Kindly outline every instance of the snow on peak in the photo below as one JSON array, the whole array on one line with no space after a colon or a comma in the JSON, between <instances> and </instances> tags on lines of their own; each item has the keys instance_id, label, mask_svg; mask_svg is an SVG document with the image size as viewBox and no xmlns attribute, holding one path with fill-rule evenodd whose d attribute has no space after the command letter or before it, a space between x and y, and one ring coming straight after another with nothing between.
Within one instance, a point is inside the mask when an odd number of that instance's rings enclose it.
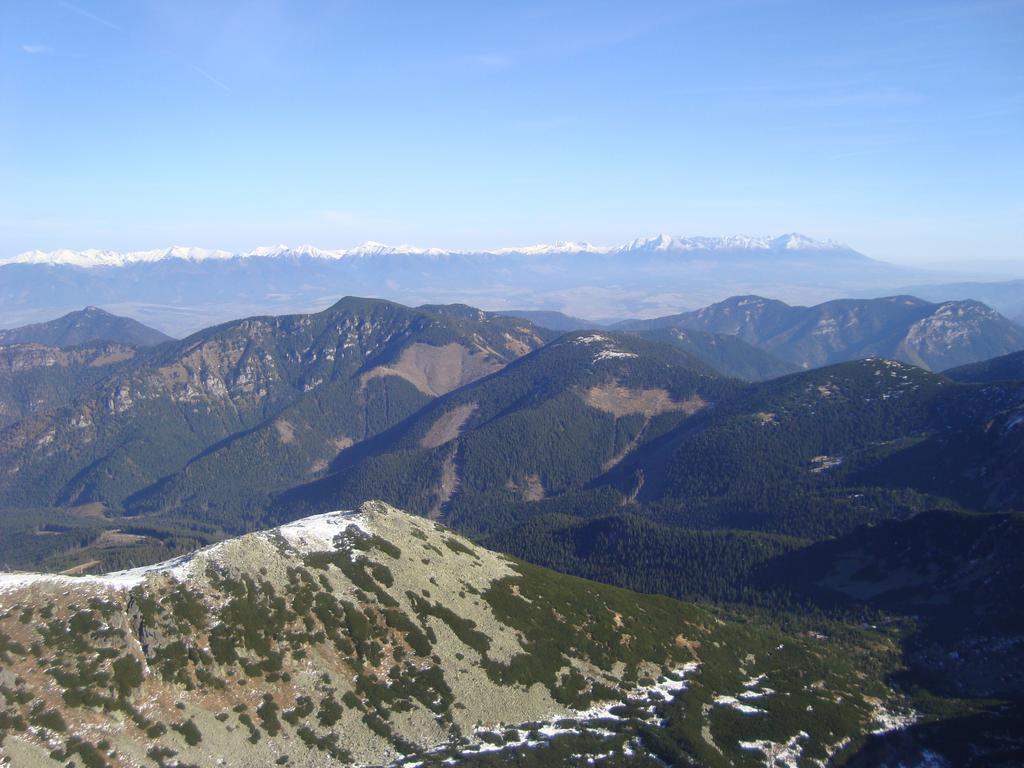
<instances>
[{"instance_id":1,"label":"snow on peak","mask_svg":"<svg viewBox=\"0 0 1024 768\"><path fill-rule=\"evenodd\" d=\"M228 251L181 246L173 246L169 248L142 251L122 252L110 250L90 249L78 251L67 249L46 252L37 250L25 252L6 259L0 258L0 265L11 264L38 264L75 266L88 268L95 267L117 267L137 263L150 263L168 259L183 259L193 261L200 261L210 259L230 259L236 255Z\"/></svg>"},{"instance_id":2,"label":"snow on peak","mask_svg":"<svg viewBox=\"0 0 1024 768\"><path fill-rule=\"evenodd\" d=\"M772 250L839 250L846 249L845 245L832 240L819 241L808 237L799 233L789 233L779 236L771 241L771 246Z\"/></svg>"},{"instance_id":3,"label":"snow on peak","mask_svg":"<svg viewBox=\"0 0 1024 768\"><path fill-rule=\"evenodd\" d=\"M253 257L298 257L303 256L315 258L325 258L330 256L330 252L325 251L311 245L302 245L294 247L281 244L276 246L271 246L259 247L241 255Z\"/></svg>"},{"instance_id":4,"label":"snow on peak","mask_svg":"<svg viewBox=\"0 0 1024 768\"><path fill-rule=\"evenodd\" d=\"M0 265L15 264L64 265L87 268L98 267L116 267L174 259L191 261L222 260L241 258L304 258L333 259L402 255L438 257L468 255L514 256L519 255L531 256L586 253L599 254L627 254L635 252L653 252L657 253L752 250L760 251L829 250L845 250L846 246L830 241L819 241L797 233L788 233L775 238L736 235L724 237L686 237L663 234L637 239L618 247L596 246L584 241L570 241L486 250L457 250L400 245L394 246L375 241L368 241L349 249L324 250L311 245L289 246L283 244L260 247L244 252L183 246L173 246L169 248L127 252L95 249L78 250L28 251L9 257L0 257Z\"/></svg>"},{"instance_id":5,"label":"snow on peak","mask_svg":"<svg viewBox=\"0 0 1024 768\"><path fill-rule=\"evenodd\" d=\"M559 241L554 244L541 244L526 246L501 248L486 252L495 255L517 254L528 255L539 255L577 253L608 253L614 250L612 247L596 246L584 241Z\"/></svg>"},{"instance_id":6,"label":"snow on peak","mask_svg":"<svg viewBox=\"0 0 1024 768\"><path fill-rule=\"evenodd\" d=\"M112 590L130 589L145 582L148 575L162 573L178 581L185 581L191 573L200 572L211 557L216 558L226 545L241 539L233 539L214 544L191 553L151 565L99 575L76 575L18 572L0 572L0 594L35 585L49 584L69 588L81 586ZM351 511L336 511L302 518L275 529L248 534L257 537L274 537L279 534L292 548L304 554L335 549L335 538L352 527L370 533L369 522L365 514Z\"/></svg>"},{"instance_id":7,"label":"snow on peak","mask_svg":"<svg viewBox=\"0 0 1024 768\"><path fill-rule=\"evenodd\" d=\"M818 241L798 233L788 233L775 238L750 236L741 234L721 237L686 237L663 234L634 240L618 249L619 252L647 251L664 252L720 251L745 250L773 251L786 250L835 250L846 249L844 245L831 241Z\"/></svg>"},{"instance_id":8,"label":"snow on peak","mask_svg":"<svg viewBox=\"0 0 1024 768\"><path fill-rule=\"evenodd\" d=\"M278 533L293 547L303 554L318 551L333 550L335 537L353 527L369 534L368 525L364 515L352 512L337 511L305 517L272 530L271 534Z\"/></svg>"},{"instance_id":9,"label":"snow on peak","mask_svg":"<svg viewBox=\"0 0 1024 768\"><path fill-rule=\"evenodd\" d=\"M338 257L396 255L415 255L438 256L445 255L453 252L438 248L422 248L406 244L394 246L390 246L376 241L367 241L354 248L332 252Z\"/></svg>"}]
</instances>

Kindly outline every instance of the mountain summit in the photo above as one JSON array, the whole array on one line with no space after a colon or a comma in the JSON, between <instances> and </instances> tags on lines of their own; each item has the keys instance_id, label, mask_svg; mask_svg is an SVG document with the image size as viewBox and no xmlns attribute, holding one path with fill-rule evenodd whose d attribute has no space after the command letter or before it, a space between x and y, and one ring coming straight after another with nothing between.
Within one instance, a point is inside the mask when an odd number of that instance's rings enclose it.
<instances>
[{"instance_id":1,"label":"mountain summit","mask_svg":"<svg viewBox=\"0 0 1024 768\"><path fill-rule=\"evenodd\" d=\"M170 336L130 318L114 315L94 306L87 307L51 321L0 331L0 346L15 344L38 344L57 347L69 347L95 342L111 342L140 347L151 346L170 340Z\"/></svg>"}]
</instances>

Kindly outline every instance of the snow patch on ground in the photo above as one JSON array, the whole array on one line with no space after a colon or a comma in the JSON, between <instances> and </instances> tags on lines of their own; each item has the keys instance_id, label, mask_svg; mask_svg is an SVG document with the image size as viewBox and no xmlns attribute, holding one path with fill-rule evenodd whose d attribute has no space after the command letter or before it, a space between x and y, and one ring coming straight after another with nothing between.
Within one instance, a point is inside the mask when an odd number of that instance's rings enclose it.
<instances>
[{"instance_id":1,"label":"snow patch on ground","mask_svg":"<svg viewBox=\"0 0 1024 768\"><path fill-rule=\"evenodd\" d=\"M481 734L514 731L516 735L499 744L481 741L466 750L465 754L478 754L486 752L497 752L524 747L535 747L556 737L579 733L583 730L598 736L613 736L614 732L597 724L604 720L617 720L622 719L610 710L623 704L623 700L615 700L592 707L586 711L553 714L533 728L494 726L477 728L474 734L479 738ZM656 705L663 701L670 701L689 686L686 676L700 668L699 662L689 662L652 685L635 689L626 696L626 701L633 703L650 702L647 711L652 723L658 722L654 717ZM417 763L400 763L405 768L413 768ZM450 758L447 762L455 762Z\"/></svg>"},{"instance_id":2,"label":"snow patch on ground","mask_svg":"<svg viewBox=\"0 0 1024 768\"><path fill-rule=\"evenodd\" d=\"M200 553L209 553L222 545L217 544L203 550L156 564L99 575L85 575L77 576L58 574L32 573L0 573L0 593L16 590L37 585L54 585L68 588L93 587L112 590L128 590L143 583L149 574L159 572L166 573L179 581L184 580L196 555Z\"/></svg>"},{"instance_id":3,"label":"snow patch on ground","mask_svg":"<svg viewBox=\"0 0 1024 768\"><path fill-rule=\"evenodd\" d=\"M765 740L747 741L740 741L739 745L743 750L761 751L765 758L764 765L768 768L797 768L804 747L799 742L810 738L806 732L802 731L789 739L785 744L781 744Z\"/></svg>"},{"instance_id":4,"label":"snow patch on ground","mask_svg":"<svg viewBox=\"0 0 1024 768\"><path fill-rule=\"evenodd\" d=\"M744 691L738 694L738 698L743 700L758 699L769 696L775 693L773 689L765 687L761 689L752 689Z\"/></svg>"},{"instance_id":5,"label":"snow patch on ground","mask_svg":"<svg viewBox=\"0 0 1024 768\"><path fill-rule=\"evenodd\" d=\"M638 354L612 349L605 349L598 353L594 358L595 362L600 360L620 358L637 358Z\"/></svg>"},{"instance_id":6,"label":"snow patch on ground","mask_svg":"<svg viewBox=\"0 0 1024 768\"><path fill-rule=\"evenodd\" d=\"M215 559L225 543L220 542L194 552L151 565L99 575L73 575L19 572L0 573L0 594L38 585L55 585L66 589L81 588L92 588L112 590L129 590L143 583L150 574L163 573L178 581L186 581L198 562L205 563ZM303 518L269 531L260 532L254 535L266 537L278 533L292 546L302 554L318 551L334 550L335 537L353 526L366 533L370 532L364 515L351 511L336 511Z\"/></svg>"},{"instance_id":7,"label":"snow patch on ground","mask_svg":"<svg viewBox=\"0 0 1024 768\"><path fill-rule=\"evenodd\" d=\"M733 696L725 695L716 695L713 701L716 705L727 706L745 715L751 715L766 714L765 710L742 703L739 699Z\"/></svg>"},{"instance_id":8,"label":"snow patch on ground","mask_svg":"<svg viewBox=\"0 0 1024 768\"><path fill-rule=\"evenodd\" d=\"M917 713L912 710L904 712L895 712L888 709L880 702L874 704L872 715L873 722L877 727L870 732L874 734L884 734L893 731L901 730L908 727L917 721Z\"/></svg>"},{"instance_id":9,"label":"snow patch on ground","mask_svg":"<svg viewBox=\"0 0 1024 768\"><path fill-rule=\"evenodd\" d=\"M595 354L593 361L597 362L610 359L635 358L640 356L634 353L614 348L614 340L606 336L599 334L592 334L585 336L581 336L573 340L574 344L582 345L601 344L606 346Z\"/></svg>"},{"instance_id":10,"label":"snow patch on ground","mask_svg":"<svg viewBox=\"0 0 1024 768\"><path fill-rule=\"evenodd\" d=\"M284 525L268 533L279 533L294 549L303 554L319 551L333 550L335 538L353 526L365 533L371 533L364 515L350 511L336 511L307 517Z\"/></svg>"}]
</instances>

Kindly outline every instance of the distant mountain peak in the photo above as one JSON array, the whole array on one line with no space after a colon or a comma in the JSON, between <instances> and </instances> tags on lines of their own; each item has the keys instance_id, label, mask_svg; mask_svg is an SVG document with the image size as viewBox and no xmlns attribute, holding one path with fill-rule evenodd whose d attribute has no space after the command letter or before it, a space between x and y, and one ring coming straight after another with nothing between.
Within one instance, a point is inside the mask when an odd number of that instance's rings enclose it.
<instances>
[{"instance_id":1,"label":"distant mountain peak","mask_svg":"<svg viewBox=\"0 0 1024 768\"><path fill-rule=\"evenodd\" d=\"M583 241L560 241L550 244L504 247L489 250L426 248L406 244L392 245L370 240L348 249L323 249L307 244L292 247L284 244L257 247L248 251L234 251L175 245L168 248L137 251L123 251L95 249L76 250L66 249L47 251L35 250L0 259L0 266L8 264L65 265L87 268L98 267L115 267L177 259L195 262L247 258L310 258L335 260L348 258L403 255L414 256L524 255L529 256L584 253L605 254L627 254L633 252L679 253L709 251L834 251L853 252L848 247L830 240L817 240L798 233L787 233L775 238L740 235L717 237L689 237L661 233L653 236L635 239L621 246L599 246Z\"/></svg>"},{"instance_id":2,"label":"distant mountain peak","mask_svg":"<svg viewBox=\"0 0 1024 768\"><path fill-rule=\"evenodd\" d=\"M827 250L846 249L847 246L832 240L827 240L821 241L813 239L799 233L787 233L776 238L771 241L771 250Z\"/></svg>"},{"instance_id":3,"label":"distant mountain peak","mask_svg":"<svg viewBox=\"0 0 1024 768\"><path fill-rule=\"evenodd\" d=\"M139 346L149 346L168 341L170 337L131 318L115 315L94 305L89 305L80 310L74 311L53 320L0 331L0 345L23 344L33 343L61 347L75 346L95 342L109 342Z\"/></svg>"},{"instance_id":4,"label":"distant mountain peak","mask_svg":"<svg viewBox=\"0 0 1024 768\"><path fill-rule=\"evenodd\" d=\"M787 233L775 238L765 237L755 237L742 234L718 237L687 237L662 234L651 237L634 240L619 249L620 252L639 251L679 252L702 251L779 251L790 250L833 251L850 251L849 247L831 240L820 241L798 233Z\"/></svg>"}]
</instances>

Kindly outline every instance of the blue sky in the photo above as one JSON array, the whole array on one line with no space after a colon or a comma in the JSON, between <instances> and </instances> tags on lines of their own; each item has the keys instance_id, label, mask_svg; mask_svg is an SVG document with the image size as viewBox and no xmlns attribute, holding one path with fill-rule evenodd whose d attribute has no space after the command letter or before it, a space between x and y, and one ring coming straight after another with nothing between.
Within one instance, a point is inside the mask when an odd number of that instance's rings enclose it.
<instances>
[{"instance_id":1,"label":"blue sky","mask_svg":"<svg viewBox=\"0 0 1024 768\"><path fill-rule=\"evenodd\" d=\"M453 247L489 247L574 238L607 245L662 231L686 235L798 231L844 241L877 258L920 264L1024 260L1024 2L788 2L784 0L715 0L711 2L255 2L6 0L0 11L0 252L62 247L153 248L175 243L237 249L280 242L342 248L367 239Z\"/></svg>"}]
</instances>

